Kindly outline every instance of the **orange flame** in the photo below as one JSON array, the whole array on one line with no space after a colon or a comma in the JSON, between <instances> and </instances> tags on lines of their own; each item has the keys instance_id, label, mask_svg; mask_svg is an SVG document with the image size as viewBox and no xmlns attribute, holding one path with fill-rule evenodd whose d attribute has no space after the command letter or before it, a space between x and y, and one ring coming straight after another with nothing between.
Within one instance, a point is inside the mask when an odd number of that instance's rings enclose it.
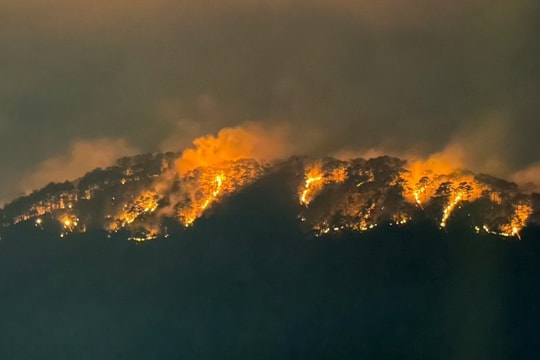
<instances>
[{"instance_id":1,"label":"orange flame","mask_svg":"<svg viewBox=\"0 0 540 360\"><path fill-rule=\"evenodd\" d=\"M191 199L191 203L188 207L180 209L179 216L182 222L186 227L192 225L195 220L201 216L210 204L217 200L220 194L223 185L223 181L225 178L223 174L215 176L213 185L211 182L203 183L199 183L200 189L198 190L204 189L208 190L211 186L215 187L213 191L204 193L199 197L194 197Z\"/></svg>"},{"instance_id":2,"label":"orange flame","mask_svg":"<svg viewBox=\"0 0 540 360\"><path fill-rule=\"evenodd\" d=\"M251 183L262 175L263 171L263 167L255 161L239 161L237 162L227 162L212 166L197 169L181 179L181 192L182 194L177 202L178 209L177 214L181 222L185 226L189 226L216 202L220 200L224 197L235 192L242 187Z\"/></svg>"},{"instance_id":3,"label":"orange flame","mask_svg":"<svg viewBox=\"0 0 540 360\"><path fill-rule=\"evenodd\" d=\"M301 205L308 206L313 199L321 192L326 184L333 183L340 183L345 181L347 177L347 173L345 167L339 167L329 171L324 172L322 163L320 161L308 165L305 170L304 183L299 193L299 200Z\"/></svg>"},{"instance_id":4,"label":"orange flame","mask_svg":"<svg viewBox=\"0 0 540 360\"><path fill-rule=\"evenodd\" d=\"M201 207L202 210L205 210L208 206L210 202L216 199L220 192L222 186L223 176L224 175L219 175L215 177L216 184L216 188L212 193L205 201L204 203Z\"/></svg>"},{"instance_id":5,"label":"orange flame","mask_svg":"<svg viewBox=\"0 0 540 360\"><path fill-rule=\"evenodd\" d=\"M133 223L137 219L143 215L153 213L158 207L158 201L160 200L160 196L155 192L151 190L145 190L134 200L123 205L119 212L113 217L114 222L109 225L107 230L112 231L116 231Z\"/></svg>"},{"instance_id":6,"label":"orange flame","mask_svg":"<svg viewBox=\"0 0 540 360\"><path fill-rule=\"evenodd\" d=\"M226 162L237 161L243 159L252 159L263 162L281 158L290 152L285 140L285 131L281 128L264 128L260 125L254 123L250 123L243 126L221 129L217 135L218 136L208 135L197 138L193 142L193 148L186 149L175 163L180 176L184 176L195 169L211 166Z\"/></svg>"},{"instance_id":7,"label":"orange flame","mask_svg":"<svg viewBox=\"0 0 540 360\"><path fill-rule=\"evenodd\" d=\"M442 227L446 227L446 223L448 219L452 213L454 209L462 199L463 197L461 193L459 193L452 199L448 205L444 208L443 213L442 219L440 225Z\"/></svg>"},{"instance_id":8,"label":"orange flame","mask_svg":"<svg viewBox=\"0 0 540 360\"><path fill-rule=\"evenodd\" d=\"M514 213L509 223L502 226L501 231L501 235L510 236L514 236L521 240L520 233L527 221L529 217L533 212L532 206L527 203L521 203L514 206Z\"/></svg>"},{"instance_id":9,"label":"orange flame","mask_svg":"<svg viewBox=\"0 0 540 360\"><path fill-rule=\"evenodd\" d=\"M322 163L318 162L307 167L305 177L304 189L301 193L300 198L300 204L307 206L311 201L314 193L320 191L323 185L323 180Z\"/></svg>"},{"instance_id":10,"label":"orange flame","mask_svg":"<svg viewBox=\"0 0 540 360\"><path fill-rule=\"evenodd\" d=\"M209 135L198 138L193 141L193 148L186 149L176 161L176 169L179 174L189 205L181 204L178 213L180 220L185 226L189 226L198 218L216 201L258 178L262 173L262 169L259 163L273 160L282 157L289 151L286 145L284 131L280 128L263 128L253 122L240 127L224 128L215 136Z\"/></svg>"}]
</instances>

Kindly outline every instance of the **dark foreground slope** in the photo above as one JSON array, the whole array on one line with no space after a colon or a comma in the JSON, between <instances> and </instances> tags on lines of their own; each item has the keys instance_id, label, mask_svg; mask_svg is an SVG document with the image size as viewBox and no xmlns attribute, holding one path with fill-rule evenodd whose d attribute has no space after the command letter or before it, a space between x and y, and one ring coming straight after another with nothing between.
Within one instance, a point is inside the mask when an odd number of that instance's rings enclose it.
<instances>
[{"instance_id":1,"label":"dark foreground slope","mask_svg":"<svg viewBox=\"0 0 540 360\"><path fill-rule=\"evenodd\" d=\"M381 227L366 233L344 233L338 236L313 238L301 232L288 200L273 196L284 189L269 191L265 184L264 191L255 186L219 206L212 217L200 220L192 229L174 231L170 237L140 244L125 241L125 235L118 233L109 238L105 232L91 232L62 239L25 224L8 229L0 243L0 359L318 359L376 358L497 359L536 358L540 337L538 327L540 305L540 230L533 228L524 229L521 241L509 241L489 235L476 234L456 223L445 232L426 224L416 224L401 228Z\"/></svg>"}]
</instances>

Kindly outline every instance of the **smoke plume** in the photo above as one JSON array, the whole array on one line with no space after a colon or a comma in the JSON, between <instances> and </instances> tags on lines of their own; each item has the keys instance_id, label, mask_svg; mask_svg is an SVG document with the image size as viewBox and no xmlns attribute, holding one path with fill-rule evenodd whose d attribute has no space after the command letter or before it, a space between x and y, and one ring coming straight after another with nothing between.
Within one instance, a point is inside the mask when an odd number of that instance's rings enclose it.
<instances>
[{"instance_id":1,"label":"smoke plume","mask_svg":"<svg viewBox=\"0 0 540 360\"><path fill-rule=\"evenodd\" d=\"M176 163L176 168L181 176L196 168L210 166L229 161L236 161L242 159L253 159L264 162L282 158L293 153L294 149L288 139L288 133L286 127L281 126L269 127L265 127L256 123L248 123L241 126L221 129L216 136L212 135L208 135L198 138L193 141L193 147L184 150L181 156Z\"/></svg>"},{"instance_id":2,"label":"smoke plume","mask_svg":"<svg viewBox=\"0 0 540 360\"><path fill-rule=\"evenodd\" d=\"M24 178L20 185L21 189L27 192L43 186L51 182L58 182L75 179L96 168L109 166L114 164L117 159L123 156L135 155L140 151L130 145L122 139L101 138L93 140L79 140L72 142L69 151L65 154L48 159L39 164L33 172Z\"/></svg>"}]
</instances>

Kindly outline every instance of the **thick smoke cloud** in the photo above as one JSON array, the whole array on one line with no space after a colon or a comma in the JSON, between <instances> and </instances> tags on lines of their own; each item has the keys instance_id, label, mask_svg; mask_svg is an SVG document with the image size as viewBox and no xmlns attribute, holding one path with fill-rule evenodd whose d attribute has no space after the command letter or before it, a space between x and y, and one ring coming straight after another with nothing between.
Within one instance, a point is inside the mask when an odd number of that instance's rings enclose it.
<instances>
[{"instance_id":1,"label":"thick smoke cloud","mask_svg":"<svg viewBox=\"0 0 540 360\"><path fill-rule=\"evenodd\" d=\"M436 2L424 0L382 2L338 0L216 1L128 0L102 1L28 0L0 2L0 100L0 163L4 169L0 197L4 201L16 195L23 178L44 161L64 153L74 139L122 138L142 151L181 150L196 137L253 120L271 126L288 122L294 141L311 144L309 151L315 155L354 149L379 149L399 155L413 153L423 159L461 143L468 165L506 177L537 162L540 148L535 138L540 131L536 94L540 92L539 7L537 0ZM490 134L491 128L498 128L496 139L486 136L459 141L468 133Z\"/></svg>"},{"instance_id":2,"label":"thick smoke cloud","mask_svg":"<svg viewBox=\"0 0 540 360\"><path fill-rule=\"evenodd\" d=\"M266 128L256 123L249 123L238 127L222 129L216 136L212 135L208 135L198 138L193 141L193 147L185 150L177 161L176 164L179 175L184 175L197 168L211 166L226 162L235 161L243 159L254 159L263 162L284 158L294 153L292 145L292 139L288 138L286 128L280 127Z\"/></svg>"},{"instance_id":3,"label":"thick smoke cloud","mask_svg":"<svg viewBox=\"0 0 540 360\"><path fill-rule=\"evenodd\" d=\"M35 170L31 173L26 175L21 185L21 190L28 192L43 186L51 182L59 182L75 179L96 168L103 168L113 165L117 159L123 156L133 155L137 154L139 150L131 146L124 139L114 139L102 138L93 140L79 140L72 143L67 153L46 160L39 164Z\"/></svg>"}]
</instances>

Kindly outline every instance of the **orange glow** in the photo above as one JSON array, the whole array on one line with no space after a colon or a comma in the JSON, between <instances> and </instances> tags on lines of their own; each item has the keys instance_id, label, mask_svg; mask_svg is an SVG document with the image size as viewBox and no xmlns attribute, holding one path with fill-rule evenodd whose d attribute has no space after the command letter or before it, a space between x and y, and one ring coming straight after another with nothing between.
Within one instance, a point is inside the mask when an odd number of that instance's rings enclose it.
<instances>
[{"instance_id":1,"label":"orange glow","mask_svg":"<svg viewBox=\"0 0 540 360\"><path fill-rule=\"evenodd\" d=\"M463 197L461 193L459 193L452 199L448 205L444 208L443 213L442 219L440 225L441 227L445 227L448 219L452 213L457 204L461 201Z\"/></svg>"},{"instance_id":2,"label":"orange glow","mask_svg":"<svg viewBox=\"0 0 540 360\"><path fill-rule=\"evenodd\" d=\"M112 222L106 226L106 230L111 231L115 231L128 226L143 215L152 214L158 208L160 197L154 190L144 190L133 200L124 204L120 210L113 216L113 222Z\"/></svg>"},{"instance_id":3,"label":"orange glow","mask_svg":"<svg viewBox=\"0 0 540 360\"><path fill-rule=\"evenodd\" d=\"M312 199L314 194L322 189L323 184L323 180L322 163L318 162L307 167L306 171L304 187L300 197L300 204L308 206Z\"/></svg>"},{"instance_id":4,"label":"orange glow","mask_svg":"<svg viewBox=\"0 0 540 360\"><path fill-rule=\"evenodd\" d=\"M530 204L522 203L514 206L514 212L512 217L509 223L502 226L501 229L501 235L510 236L514 236L521 240L520 233L525 225L530 215L532 214L533 210Z\"/></svg>"},{"instance_id":5,"label":"orange glow","mask_svg":"<svg viewBox=\"0 0 540 360\"><path fill-rule=\"evenodd\" d=\"M253 159L257 161L263 162L281 158L290 151L286 144L284 130L279 128L268 129L254 123L250 123L243 126L222 129L216 136L210 135L199 137L193 141L193 147L185 150L176 162L176 168L181 177L196 169L208 167L217 165L221 163L236 161L243 159Z\"/></svg>"},{"instance_id":6,"label":"orange glow","mask_svg":"<svg viewBox=\"0 0 540 360\"><path fill-rule=\"evenodd\" d=\"M76 231L75 230L83 232L85 231L85 229L84 225L80 226L79 225L79 219L73 214L61 214L57 219L61 224L63 228L63 234L64 234Z\"/></svg>"},{"instance_id":7,"label":"orange glow","mask_svg":"<svg viewBox=\"0 0 540 360\"><path fill-rule=\"evenodd\" d=\"M320 162L316 162L306 166L304 179L304 183L299 192L299 201L301 205L308 206L313 199L321 192L326 184L333 183L340 183L345 181L347 177L346 167L340 167L327 171L323 171L323 164Z\"/></svg>"},{"instance_id":8,"label":"orange glow","mask_svg":"<svg viewBox=\"0 0 540 360\"><path fill-rule=\"evenodd\" d=\"M441 215L440 226L445 228L448 220L459 203L463 201L473 201L481 197L483 193L487 188L485 185L478 182L472 173L466 172L458 169L461 164L461 159L463 155L459 149L448 148L443 152L435 154L424 160L412 160L407 170L403 175L405 181L403 195L407 201L414 204L423 209L425 204L436 197L442 197L447 199Z\"/></svg>"},{"instance_id":9,"label":"orange glow","mask_svg":"<svg viewBox=\"0 0 540 360\"><path fill-rule=\"evenodd\" d=\"M215 177L216 189L212 192L210 196L208 196L201 207L201 210L205 210L212 201L216 199L216 198L219 194L222 186L223 176L224 175L219 175Z\"/></svg>"},{"instance_id":10,"label":"orange glow","mask_svg":"<svg viewBox=\"0 0 540 360\"><path fill-rule=\"evenodd\" d=\"M207 189L211 186L214 186L214 190L208 194L204 194L200 199L192 199L192 203L190 207L183 209L179 212L179 216L185 226L190 226L198 218L199 218L209 205L213 203L217 199L220 194L223 183L223 181L225 178L223 174L215 176L213 184L209 183L202 184L201 188L203 187Z\"/></svg>"},{"instance_id":11,"label":"orange glow","mask_svg":"<svg viewBox=\"0 0 540 360\"><path fill-rule=\"evenodd\" d=\"M219 201L224 197L237 191L244 186L249 184L262 175L263 168L257 163L253 161L238 161L236 162L226 162L212 166L197 169L189 173L181 179L181 190L180 199L177 203L177 215L181 223L185 226L189 226L214 204Z\"/></svg>"},{"instance_id":12,"label":"orange glow","mask_svg":"<svg viewBox=\"0 0 540 360\"><path fill-rule=\"evenodd\" d=\"M477 214L470 219L483 221L472 225L475 229L498 235L518 237L532 212L530 205L514 205L514 210L510 214L506 204L516 204L515 194L502 192L488 181L477 177L471 172L460 170L451 162L444 161L451 156L447 153L443 156L434 156L425 161L413 161L405 171L389 182L389 186L398 186L402 188L402 196L405 201L431 213L440 208L440 216L438 222L441 228L447 227L448 222L456 210L466 203L472 203L481 198L491 203L490 208L483 208L485 203L478 203L486 212ZM354 192L343 198L343 203L335 204L330 210L317 209L311 221L309 213L304 213L301 218L304 223L311 223L318 235L347 228L352 230L365 231L377 226L381 220L393 225L401 225L407 223L415 215L405 206L389 213L386 205L382 201L378 192L370 193L372 187L365 188L357 185L358 193ZM329 182L343 182L346 178L348 163L340 166L340 176L332 176L330 171L325 169L326 163L316 162L306 167L304 180L299 190L299 203L308 207ZM371 176L360 184L372 183L377 181L373 174L366 174Z\"/></svg>"},{"instance_id":13,"label":"orange glow","mask_svg":"<svg viewBox=\"0 0 540 360\"><path fill-rule=\"evenodd\" d=\"M301 204L304 205L308 205L311 200L308 200L308 195L309 195L311 191L315 191L315 189L322 187L320 186L316 186L323 180L323 176L319 176L313 177L308 175L308 176L305 181L305 189L302 193L301 198Z\"/></svg>"},{"instance_id":14,"label":"orange glow","mask_svg":"<svg viewBox=\"0 0 540 360\"><path fill-rule=\"evenodd\" d=\"M449 228L459 208L469 217L467 224L479 232L518 238L533 211L530 198L520 192L514 185L463 170L464 150L457 146L450 146L443 151L423 159L413 159L406 163L398 159L387 157L372 160L354 159L349 162L329 158L303 163L302 174L298 174L294 197L303 208L299 216L300 220L319 235L343 230L366 231L382 224L397 226L428 217L442 228ZM187 227L239 190L260 178L272 167L268 162L289 153L281 131L271 131L252 124L241 127L225 128L215 135L208 135L195 139L192 147L187 149L176 159L169 157L163 162L160 173L153 173L148 177L131 168L125 170L119 182L124 185L119 193L113 193L106 203L105 228L110 231L126 229L135 234L132 240L143 241L157 237L166 228L161 226L163 217L173 217ZM103 192L99 185L88 185L82 189L66 191L35 203L30 208L12 216L13 222L33 221L38 228L49 221L42 215L49 214L58 221L64 235L85 228L76 215L85 209L78 204L79 199L90 200ZM297 171L298 159L294 159L290 169Z\"/></svg>"},{"instance_id":15,"label":"orange glow","mask_svg":"<svg viewBox=\"0 0 540 360\"><path fill-rule=\"evenodd\" d=\"M419 189L414 191L413 192L414 199L416 203L419 207L423 209L422 203L420 199L420 195L422 194L424 190L423 189Z\"/></svg>"},{"instance_id":16,"label":"orange glow","mask_svg":"<svg viewBox=\"0 0 540 360\"><path fill-rule=\"evenodd\" d=\"M182 193L180 197L188 201L174 201L178 217L185 226L189 226L207 210L215 202L227 195L252 182L262 174L262 168L261 163L282 157L288 152L288 148L285 144L283 130L278 128L268 129L252 123L239 127L221 129L217 136L209 135L198 138L193 141L193 147L185 150L176 161L175 166L181 181Z\"/></svg>"},{"instance_id":17,"label":"orange glow","mask_svg":"<svg viewBox=\"0 0 540 360\"><path fill-rule=\"evenodd\" d=\"M404 188L404 197L410 202L423 208L423 203L433 197L442 182L447 181L447 178L458 173L462 167L463 150L458 147L449 147L443 151L432 155L424 159L412 159L408 161L409 165L406 172L402 175L407 185ZM453 179L456 184L467 180L464 179Z\"/></svg>"},{"instance_id":18,"label":"orange glow","mask_svg":"<svg viewBox=\"0 0 540 360\"><path fill-rule=\"evenodd\" d=\"M503 204L501 193L484 184L477 181L473 174L457 170L456 165L460 162L454 160L462 155L452 157L449 151L442 154L437 154L424 161L413 161L404 176L405 181L404 192L405 199L423 208L423 202L428 201L436 196L441 189L447 189L441 196L448 196L448 204L444 207L441 219L440 226L444 228L456 207L463 201L473 201L487 194L490 201L498 206ZM514 212L508 224L497 224L494 231L486 224L476 226L477 232L481 227L485 232L505 236L515 236L519 238L519 234L532 212L532 207L528 204L519 204L514 206Z\"/></svg>"}]
</instances>

